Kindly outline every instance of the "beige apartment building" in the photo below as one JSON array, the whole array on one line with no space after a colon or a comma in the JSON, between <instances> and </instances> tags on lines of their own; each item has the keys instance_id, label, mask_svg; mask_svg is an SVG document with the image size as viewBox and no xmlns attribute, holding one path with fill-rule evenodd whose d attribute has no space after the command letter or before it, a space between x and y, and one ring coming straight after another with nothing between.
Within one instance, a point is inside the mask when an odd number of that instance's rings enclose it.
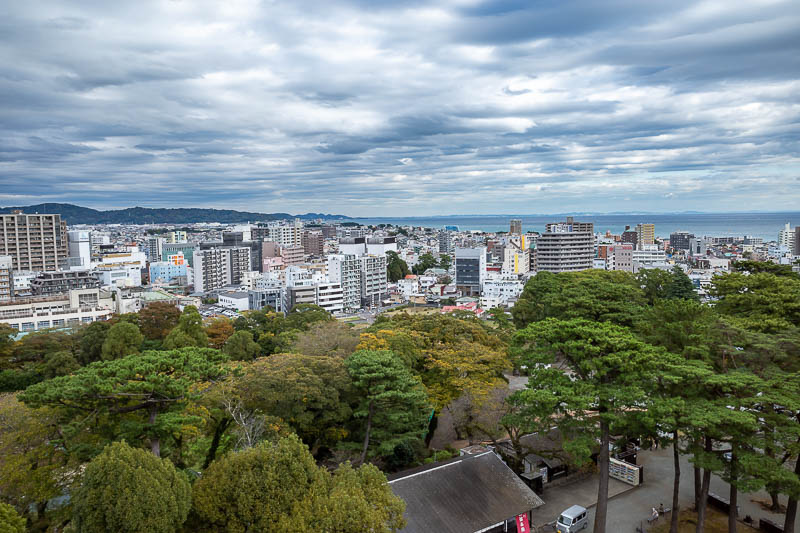
<instances>
[{"instance_id":1,"label":"beige apartment building","mask_svg":"<svg viewBox=\"0 0 800 533\"><path fill-rule=\"evenodd\" d=\"M68 255L68 248L66 222L61 220L61 216L57 214L24 214L20 212L0 215L0 255L6 255L12 258L11 269L15 271L34 271L38 272L58 270L66 262Z\"/></svg>"}]
</instances>

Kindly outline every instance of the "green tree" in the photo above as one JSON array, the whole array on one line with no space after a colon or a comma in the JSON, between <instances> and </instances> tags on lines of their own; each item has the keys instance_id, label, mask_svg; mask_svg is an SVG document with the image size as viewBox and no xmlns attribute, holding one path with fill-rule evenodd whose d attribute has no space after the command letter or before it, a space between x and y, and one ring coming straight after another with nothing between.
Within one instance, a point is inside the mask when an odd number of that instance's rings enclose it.
<instances>
[{"instance_id":1,"label":"green tree","mask_svg":"<svg viewBox=\"0 0 800 533\"><path fill-rule=\"evenodd\" d=\"M600 478L594 528L595 533L605 533L608 497L610 431L612 427L622 428L631 426L648 402L654 374L662 363L661 358L663 352L636 339L627 329L611 324L579 319L564 321L551 318L531 324L514 336L514 348L526 363L530 373L528 387L554 396L557 401L556 408L561 416L560 423L567 433L577 435L565 444L566 451L578 458L589 458L598 439L600 443L598 459Z\"/></svg>"},{"instance_id":2,"label":"green tree","mask_svg":"<svg viewBox=\"0 0 800 533\"><path fill-rule=\"evenodd\" d=\"M81 366L72 353L65 351L61 351L46 355L44 363L39 366L39 373L46 379L69 374L78 369Z\"/></svg>"},{"instance_id":3,"label":"green tree","mask_svg":"<svg viewBox=\"0 0 800 533\"><path fill-rule=\"evenodd\" d=\"M85 365L102 359L102 348L109 330L113 324L106 321L95 321L80 330L78 334L79 338L79 346L78 359L81 364Z\"/></svg>"},{"instance_id":4,"label":"green tree","mask_svg":"<svg viewBox=\"0 0 800 533\"><path fill-rule=\"evenodd\" d=\"M248 331L235 331L227 340L221 350L232 360L239 361L251 361L257 356L260 350L259 344L254 341L252 333Z\"/></svg>"},{"instance_id":5,"label":"green tree","mask_svg":"<svg viewBox=\"0 0 800 533\"><path fill-rule=\"evenodd\" d=\"M736 272L714 277L711 293L719 299L714 306L720 314L731 316L746 328L767 333L775 333L800 326L800 279L789 276L781 276L761 272L750 274Z\"/></svg>"},{"instance_id":6,"label":"green tree","mask_svg":"<svg viewBox=\"0 0 800 533\"><path fill-rule=\"evenodd\" d=\"M429 269L437 267L438 263L435 257L431 253L427 252L419 257L417 262L412 268L412 273L419 275L423 274Z\"/></svg>"},{"instance_id":7,"label":"green tree","mask_svg":"<svg viewBox=\"0 0 800 533\"><path fill-rule=\"evenodd\" d=\"M511 311L516 328L523 328L530 323L550 318L566 319L579 318L631 326L647 301L638 281L628 273L619 271L587 270L579 272L558 273L540 272L527 282L519 299Z\"/></svg>"},{"instance_id":8,"label":"green tree","mask_svg":"<svg viewBox=\"0 0 800 533\"><path fill-rule=\"evenodd\" d=\"M237 393L246 407L281 419L287 423L316 454L320 446L333 444L348 435L344 425L351 419L352 411L348 403L351 381L342 359L320 356L311 356L291 354L281 354L257 360L246 368L245 374L238 379L235 386Z\"/></svg>"},{"instance_id":9,"label":"green tree","mask_svg":"<svg viewBox=\"0 0 800 533\"><path fill-rule=\"evenodd\" d=\"M89 533L103 533L111 531L138 533L144 531L156 533L172 533L179 530L186 519L191 506L191 488L184 474L176 470L172 463L165 459L160 459L142 450L132 448L123 442L116 442L108 446L86 466L80 485L73 498L74 511L73 516L78 531Z\"/></svg>"},{"instance_id":10,"label":"green tree","mask_svg":"<svg viewBox=\"0 0 800 533\"><path fill-rule=\"evenodd\" d=\"M403 278L410 273L407 263L399 257L399 255L395 252L391 250L387 252L387 277L390 282L395 282Z\"/></svg>"},{"instance_id":11,"label":"green tree","mask_svg":"<svg viewBox=\"0 0 800 533\"><path fill-rule=\"evenodd\" d=\"M699 296L695 290L690 278L686 274L677 264L670 272L671 279L666 292L666 298L673 299L699 300Z\"/></svg>"},{"instance_id":12,"label":"green tree","mask_svg":"<svg viewBox=\"0 0 800 533\"><path fill-rule=\"evenodd\" d=\"M132 442L144 438L148 440L153 454L160 457L161 441L178 433L191 417L183 413L181 407L189 399L198 393L193 386L198 383L218 378L225 374L222 364L226 359L219 351L207 348L186 348L172 351L150 351L113 360L97 362L81 368L69 376L62 376L33 385L19 396L21 401L34 408L49 406L63 410L62 432L68 437L81 438L91 427L99 427L107 432L101 437L110 440L126 437Z\"/></svg>"},{"instance_id":13,"label":"green tree","mask_svg":"<svg viewBox=\"0 0 800 533\"><path fill-rule=\"evenodd\" d=\"M441 254L439 260L439 268L441 268L445 270L448 270L452 264L452 257L446 254Z\"/></svg>"},{"instance_id":14,"label":"green tree","mask_svg":"<svg viewBox=\"0 0 800 533\"><path fill-rule=\"evenodd\" d=\"M290 533L314 530L353 533L368 531L388 533L404 526L403 516L404 502L392 494L384 475L372 465L365 465L356 470L348 465L342 465L332 474L317 465L308 450L296 436L290 436L273 443L265 442L253 448L230 454L214 462L195 485L193 492L194 507L199 527L214 531L237 533L248 531L278 531Z\"/></svg>"},{"instance_id":15,"label":"green tree","mask_svg":"<svg viewBox=\"0 0 800 533\"><path fill-rule=\"evenodd\" d=\"M202 323L202 318L195 306L186 306L183 311L176 327L171 330L164 340L164 348L168 349L172 349L188 347L208 347L208 337Z\"/></svg>"},{"instance_id":16,"label":"green tree","mask_svg":"<svg viewBox=\"0 0 800 533\"><path fill-rule=\"evenodd\" d=\"M401 360L389 351L360 350L351 355L346 361L347 370L360 397L359 405L354 413L355 417L365 419L364 437L360 460L362 465L366 459L371 444L377 444L377 454L390 454L396 445L410 437L422 437L426 424L427 398L423 387Z\"/></svg>"},{"instance_id":17,"label":"green tree","mask_svg":"<svg viewBox=\"0 0 800 533\"><path fill-rule=\"evenodd\" d=\"M139 324L143 335L150 340L163 340L173 328L177 325L181 315L180 310L174 305L170 303L157 301L150 304L145 307L138 313L139 317Z\"/></svg>"},{"instance_id":18,"label":"green tree","mask_svg":"<svg viewBox=\"0 0 800 533\"><path fill-rule=\"evenodd\" d=\"M135 324L120 321L116 323L109 329L102 346L101 355L104 360L117 359L133 354L137 354L144 338Z\"/></svg>"},{"instance_id":19,"label":"green tree","mask_svg":"<svg viewBox=\"0 0 800 533\"><path fill-rule=\"evenodd\" d=\"M25 533L26 529L26 522L16 511L12 506L5 503L0 503L0 533Z\"/></svg>"}]
</instances>

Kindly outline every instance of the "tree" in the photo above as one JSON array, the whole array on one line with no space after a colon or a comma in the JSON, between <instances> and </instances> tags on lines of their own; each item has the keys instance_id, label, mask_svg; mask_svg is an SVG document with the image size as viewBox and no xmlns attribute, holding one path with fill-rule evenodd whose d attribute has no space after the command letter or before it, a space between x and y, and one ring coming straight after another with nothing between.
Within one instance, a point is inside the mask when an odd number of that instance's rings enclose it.
<instances>
[{"instance_id":1,"label":"tree","mask_svg":"<svg viewBox=\"0 0 800 533\"><path fill-rule=\"evenodd\" d=\"M320 446L333 444L348 435L344 425L350 420L352 412L347 400L350 393L351 381L342 359L320 356L311 356L292 354L281 354L256 360L235 383L236 393L246 407L281 419L287 423L316 454Z\"/></svg>"},{"instance_id":2,"label":"tree","mask_svg":"<svg viewBox=\"0 0 800 533\"><path fill-rule=\"evenodd\" d=\"M412 267L412 273L419 275L423 274L429 269L437 267L438 264L435 257L431 253L427 252L419 256L417 263Z\"/></svg>"},{"instance_id":3,"label":"tree","mask_svg":"<svg viewBox=\"0 0 800 533\"><path fill-rule=\"evenodd\" d=\"M230 454L213 463L194 487L194 508L200 528L204 527L211 531L223 531L235 533L249 531L278 531L290 533L308 531L333 531L345 533L358 533L365 531L389 533L405 526L402 514L405 506L402 500L392 494L384 475L372 465L365 465L355 470L348 464L340 466L333 474L317 466L308 450L296 436L290 436L273 443L265 442L253 448Z\"/></svg>"},{"instance_id":4,"label":"tree","mask_svg":"<svg viewBox=\"0 0 800 533\"><path fill-rule=\"evenodd\" d=\"M80 365L73 355L67 351L61 351L46 355L44 363L39 366L39 373L46 379L69 374L78 369Z\"/></svg>"},{"instance_id":5,"label":"tree","mask_svg":"<svg viewBox=\"0 0 800 533\"><path fill-rule=\"evenodd\" d=\"M26 529L26 522L16 511L12 506L5 503L0 503L0 533L25 533Z\"/></svg>"},{"instance_id":6,"label":"tree","mask_svg":"<svg viewBox=\"0 0 800 533\"><path fill-rule=\"evenodd\" d=\"M511 311L516 327L522 328L531 323L549 318L568 319L579 318L628 326L632 324L645 305L645 296L636 279L628 273L619 271L588 270L584 271L561 273L540 272L527 282L519 299Z\"/></svg>"},{"instance_id":7,"label":"tree","mask_svg":"<svg viewBox=\"0 0 800 533\"><path fill-rule=\"evenodd\" d=\"M387 277L390 282L396 282L400 279L404 279L410 272L409 268L406 262L402 260L396 252L389 250L391 251L387 251Z\"/></svg>"},{"instance_id":8,"label":"tree","mask_svg":"<svg viewBox=\"0 0 800 533\"><path fill-rule=\"evenodd\" d=\"M741 324L749 329L769 333L777 333L800 325L800 278L789 276L783 276L762 272L748 274L735 272L728 274L714 277L711 294L718 298L715 307L720 314L731 316Z\"/></svg>"},{"instance_id":9,"label":"tree","mask_svg":"<svg viewBox=\"0 0 800 533\"><path fill-rule=\"evenodd\" d=\"M145 307L138 313L139 317L139 324L143 335L150 340L163 340L173 328L177 325L181 315L180 310L173 304L166 302L157 301L150 304Z\"/></svg>"},{"instance_id":10,"label":"tree","mask_svg":"<svg viewBox=\"0 0 800 533\"><path fill-rule=\"evenodd\" d=\"M326 321L312 324L308 331L298 334L290 351L311 356L331 356L345 358L354 352L359 342L359 336L351 326L334 321L330 322Z\"/></svg>"},{"instance_id":11,"label":"tree","mask_svg":"<svg viewBox=\"0 0 800 533\"><path fill-rule=\"evenodd\" d=\"M158 533L172 533L178 531L186 520L191 504L191 490L188 480L167 459L160 459L142 450L132 448L123 442L116 442L108 446L86 466L80 486L74 495L74 520L79 531L89 533L103 533L109 531L137 533L143 531Z\"/></svg>"},{"instance_id":12,"label":"tree","mask_svg":"<svg viewBox=\"0 0 800 533\"><path fill-rule=\"evenodd\" d=\"M391 351L379 351L359 350L346 359L347 369L360 396L359 404L354 414L355 418L365 418L364 439L360 459L362 465L366 459L371 442L377 445L377 454L390 454L396 444L412 436L418 438L423 435L426 424L427 398L421 383L414 377L409 369Z\"/></svg>"},{"instance_id":13,"label":"tree","mask_svg":"<svg viewBox=\"0 0 800 533\"><path fill-rule=\"evenodd\" d=\"M172 349L188 347L208 347L208 338L202 323L202 318L195 306L186 306L178 322L178 324L166 337L164 343L164 348L171 350Z\"/></svg>"},{"instance_id":14,"label":"tree","mask_svg":"<svg viewBox=\"0 0 800 533\"><path fill-rule=\"evenodd\" d=\"M139 353L139 349L144 339L137 326L128 322L118 322L109 329L102 346L101 355L104 360L117 359L133 354Z\"/></svg>"},{"instance_id":15,"label":"tree","mask_svg":"<svg viewBox=\"0 0 800 533\"><path fill-rule=\"evenodd\" d=\"M446 270L448 270L452 264L452 257L446 254L441 254L439 260L439 268Z\"/></svg>"},{"instance_id":16,"label":"tree","mask_svg":"<svg viewBox=\"0 0 800 533\"><path fill-rule=\"evenodd\" d=\"M224 346L229 337L234 333L234 328L232 322L228 318L220 317L213 320L206 330L210 347L220 349Z\"/></svg>"},{"instance_id":17,"label":"tree","mask_svg":"<svg viewBox=\"0 0 800 533\"><path fill-rule=\"evenodd\" d=\"M514 336L514 348L526 363L530 373L528 388L554 396L562 427L574 431L580 427L580 433L565 443L566 450L578 458L588 458L598 437L600 444L598 463L600 478L594 528L595 533L605 533L608 498L610 431L612 427L624 428L641 415L643 407L647 405L653 375L661 365L661 351L636 339L627 329L608 323L593 322L585 319L559 320L551 318L529 325Z\"/></svg>"},{"instance_id":18,"label":"tree","mask_svg":"<svg viewBox=\"0 0 800 533\"><path fill-rule=\"evenodd\" d=\"M192 387L197 383L222 377L225 372L221 364L226 358L219 351L207 348L185 348L171 351L150 351L113 360L97 362L81 368L69 376L62 376L30 386L19 398L27 405L34 408L45 406L57 407L63 410L62 432L68 437L82 437L94 422L109 433L103 436L111 441L126 436L132 441L147 438L153 455L160 456L161 440L173 436L183 428L189 416L181 413L180 405L197 393Z\"/></svg>"},{"instance_id":19,"label":"tree","mask_svg":"<svg viewBox=\"0 0 800 533\"><path fill-rule=\"evenodd\" d=\"M690 278L686 274L677 264L670 272L671 279L666 291L666 298L672 299L699 300L699 296L695 290Z\"/></svg>"},{"instance_id":20,"label":"tree","mask_svg":"<svg viewBox=\"0 0 800 533\"><path fill-rule=\"evenodd\" d=\"M80 349L78 355L78 359L81 364L85 365L102 359L102 348L109 330L113 324L106 321L96 321L83 328L78 332Z\"/></svg>"},{"instance_id":21,"label":"tree","mask_svg":"<svg viewBox=\"0 0 800 533\"><path fill-rule=\"evenodd\" d=\"M232 360L239 361L251 361L257 356L260 350L259 344L254 341L252 333L248 331L235 331L227 340L221 350Z\"/></svg>"}]
</instances>

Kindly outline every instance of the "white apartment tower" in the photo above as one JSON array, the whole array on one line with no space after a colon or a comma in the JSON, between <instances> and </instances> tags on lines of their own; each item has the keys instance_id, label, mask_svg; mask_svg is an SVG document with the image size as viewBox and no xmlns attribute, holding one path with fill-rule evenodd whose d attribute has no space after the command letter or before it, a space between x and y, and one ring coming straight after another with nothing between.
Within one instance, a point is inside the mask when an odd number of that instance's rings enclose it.
<instances>
[{"instance_id":1,"label":"white apartment tower","mask_svg":"<svg viewBox=\"0 0 800 533\"><path fill-rule=\"evenodd\" d=\"M328 255L327 262L328 279L332 282L340 284L342 292L343 309L346 311L352 311L360 309L361 305L361 262L357 256L349 254Z\"/></svg>"}]
</instances>

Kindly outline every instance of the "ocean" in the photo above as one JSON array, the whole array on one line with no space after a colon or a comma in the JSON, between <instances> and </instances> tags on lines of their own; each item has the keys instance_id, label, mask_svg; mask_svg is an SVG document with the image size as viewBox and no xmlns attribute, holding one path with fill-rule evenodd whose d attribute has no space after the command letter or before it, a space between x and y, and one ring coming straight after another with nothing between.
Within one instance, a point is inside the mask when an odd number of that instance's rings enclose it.
<instances>
[{"instance_id":1,"label":"ocean","mask_svg":"<svg viewBox=\"0 0 800 533\"><path fill-rule=\"evenodd\" d=\"M777 240L779 232L788 221L792 227L800 225L800 211L795 212L686 214L653 214L573 215L576 221L594 222L595 232L610 231L615 234L621 233L627 224L634 229L637 223L654 223L656 236L667 238L673 231L688 231L697 236L743 236L747 235L764 238L765 242ZM563 221L567 215L475 215L467 216L354 218L352 221L364 224L386 224L419 226L440 229L447 225L458 226L461 231L473 230L491 232L509 230L509 219L522 219L522 230L543 232L546 223Z\"/></svg>"}]
</instances>

